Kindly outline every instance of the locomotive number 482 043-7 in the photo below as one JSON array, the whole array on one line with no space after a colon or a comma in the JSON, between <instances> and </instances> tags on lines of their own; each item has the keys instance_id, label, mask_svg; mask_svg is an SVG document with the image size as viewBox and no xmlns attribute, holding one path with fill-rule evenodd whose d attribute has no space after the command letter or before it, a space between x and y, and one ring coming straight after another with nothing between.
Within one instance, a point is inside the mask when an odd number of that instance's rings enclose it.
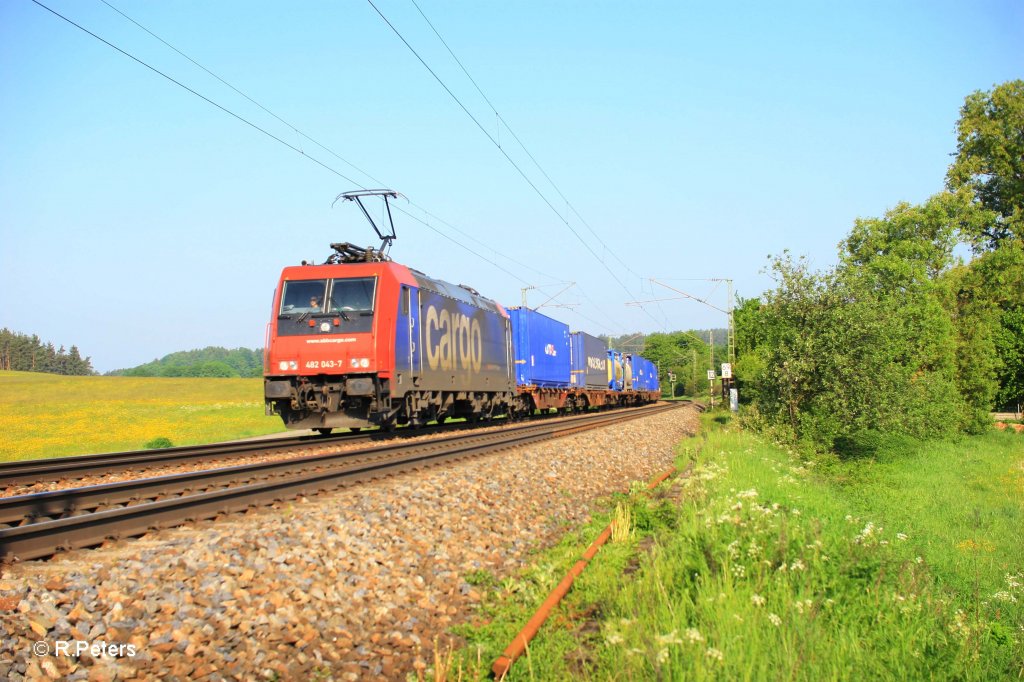
<instances>
[{"instance_id":1,"label":"locomotive number 482 043-7","mask_svg":"<svg viewBox=\"0 0 1024 682\"><path fill-rule=\"evenodd\" d=\"M305 362L305 369L313 369L326 368L328 369L342 367L343 363L339 361L329 360L323 360L321 361L314 360Z\"/></svg>"}]
</instances>

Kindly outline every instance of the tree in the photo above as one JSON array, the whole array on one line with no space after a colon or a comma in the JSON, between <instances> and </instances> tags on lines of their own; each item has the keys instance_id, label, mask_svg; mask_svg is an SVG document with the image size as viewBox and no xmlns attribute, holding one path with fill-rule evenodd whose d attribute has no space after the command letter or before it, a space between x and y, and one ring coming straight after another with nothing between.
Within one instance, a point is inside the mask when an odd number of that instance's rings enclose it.
<instances>
[{"instance_id":1,"label":"tree","mask_svg":"<svg viewBox=\"0 0 1024 682\"><path fill-rule=\"evenodd\" d=\"M76 346L71 346L71 351L66 353L62 344L58 352L51 343L44 344L37 335L28 336L5 329L0 329L0 370L48 372L62 374L93 374L89 358L82 359Z\"/></svg>"},{"instance_id":2,"label":"tree","mask_svg":"<svg viewBox=\"0 0 1024 682\"><path fill-rule=\"evenodd\" d=\"M995 213L998 218L970 236L976 248L995 248L1006 239L1024 240L1024 80L1013 80L994 87L991 92L976 91L966 98L957 125L957 157L947 173L947 186L952 190L968 189L981 206Z\"/></svg>"},{"instance_id":3,"label":"tree","mask_svg":"<svg viewBox=\"0 0 1024 682\"><path fill-rule=\"evenodd\" d=\"M669 372L676 374L676 395L695 395L704 385L694 380L696 368L694 362L694 356L702 368L706 368L706 360L708 356L707 346L692 333L678 331L667 333L654 333L645 337L642 355L659 366L663 389L672 390L667 377Z\"/></svg>"},{"instance_id":4,"label":"tree","mask_svg":"<svg viewBox=\"0 0 1024 682\"><path fill-rule=\"evenodd\" d=\"M1024 170L1024 80L1014 80L995 86L991 92L976 91L966 98L957 126L958 144L956 157L947 174L947 186L957 191L968 192L975 204L989 212L963 232L980 256L970 263L970 272L962 279L975 289L968 297L974 301L972 311L977 314L986 307L997 322L993 323L990 341L996 352L995 372L998 378L997 404L1012 405L1024 402L1024 372L1022 354L1022 320L1024 316Z\"/></svg>"},{"instance_id":5,"label":"tree","mask_svg":"<svg viewBox=\"0 0 1024 682\"><path fill-rule=\"evenodd\" d=\"M973 402L990 403L991 394L966 395L961 384L957 357L961 338L947 304L949 288L946 278L954 263L952 253L960 223L972 219L970 203L945 192L920 206L901 204L881 218L857 220L848 238L840 244L839 266L822 272L812 272L806 261L783 254L770 264L778 286L757 301L743 302L736 313L739 380L767 423L786 429L794 436L829 448L869 432L904 433L916 436L943 436L965 427L976 418Z\"/></svg>"}]
</instances>

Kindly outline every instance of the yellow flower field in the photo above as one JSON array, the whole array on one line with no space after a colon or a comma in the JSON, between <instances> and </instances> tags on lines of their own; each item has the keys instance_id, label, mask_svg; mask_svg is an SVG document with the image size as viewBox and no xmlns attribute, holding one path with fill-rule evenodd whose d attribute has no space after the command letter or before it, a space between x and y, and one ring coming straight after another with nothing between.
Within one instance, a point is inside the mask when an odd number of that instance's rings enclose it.
<instances>
[{"instance_id":1,"label":"yellow flower field","mask_svg":"<svg viewBox=\"0 0 1024 682\"><path fill-rule=\"evenodd\" d=\"M154 439L164 437L177 446L211 442L284 431L280 418L263 416L262 379L102 377L98 376L62 376L39 373L0 371L0 461L139 449Z\"/></svg>"}]
</instances>

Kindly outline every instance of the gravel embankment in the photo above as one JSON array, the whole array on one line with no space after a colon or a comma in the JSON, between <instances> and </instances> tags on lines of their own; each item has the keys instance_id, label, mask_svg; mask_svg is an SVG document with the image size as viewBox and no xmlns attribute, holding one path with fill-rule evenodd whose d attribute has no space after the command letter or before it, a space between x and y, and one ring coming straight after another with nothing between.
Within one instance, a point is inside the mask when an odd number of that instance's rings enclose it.
<instances>
[{"instance_id":1,"label":"gravel embankment","mask_svg":"<svg viewBox=\"0 0 1024 682\"><path fill-rule=\"evenodd\" d=\"M697 429L694 409L683 409L492 456L387 479L211 523L163 531L101 549L70 552L47 562L29 562L6 569L0 583L0 679L340 679L400 679L425 668L432 659L434 640L455 623L467 620L479 595L463 578L479 568L504 577L522 567L532 549L552 543L570 526L586 521L593 500L665 470L673 460L673 445ZM76 640L94 646L120 646L121 656L53 654L65 642L73 654ZM35 642L44 642L50 654L33 655Z\"/></svg>"}]
</instances>

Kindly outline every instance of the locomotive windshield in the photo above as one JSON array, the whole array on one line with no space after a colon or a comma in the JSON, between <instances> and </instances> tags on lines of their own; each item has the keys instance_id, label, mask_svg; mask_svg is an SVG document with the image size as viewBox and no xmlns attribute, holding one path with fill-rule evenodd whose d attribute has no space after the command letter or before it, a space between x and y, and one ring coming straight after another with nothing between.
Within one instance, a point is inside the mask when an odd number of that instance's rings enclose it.
<instances>
[{"instance_id":1,"label":"locomotive windshield","mask_svg":"<svg viewBox=\"0 0 1024 682\"><path fill-rule=\"evenodd\" d=\"M334 313L343 312L372 313L374 305L374 298L376 278L370 277L366 278L342 279L332 279L328 313Z\"/></svg>"},{"instance_id":2,"label":"locomotive windshield","mask_svg":"<svg viewBox=\"0 0 1024 682\"><path fill-rule=\"evenodd\" d=\"M286 281L282 298L280 316L290 316L303 313L312 314L323 313L327 280L312 280Z\"/></svg>"},{"instance_id":3,"label":"locomotive windshield","mask_svg":"<svg viewBox=\"0 0 1024 682\"><path fill-rule=\"evenodd\" d=\"M281 298L281 306L278 312L278 333L282 335L300 335L330 333L371 332L376 283L376 277L341 279L291 280L285 282Z\"/></svg>"}]
</instances>

